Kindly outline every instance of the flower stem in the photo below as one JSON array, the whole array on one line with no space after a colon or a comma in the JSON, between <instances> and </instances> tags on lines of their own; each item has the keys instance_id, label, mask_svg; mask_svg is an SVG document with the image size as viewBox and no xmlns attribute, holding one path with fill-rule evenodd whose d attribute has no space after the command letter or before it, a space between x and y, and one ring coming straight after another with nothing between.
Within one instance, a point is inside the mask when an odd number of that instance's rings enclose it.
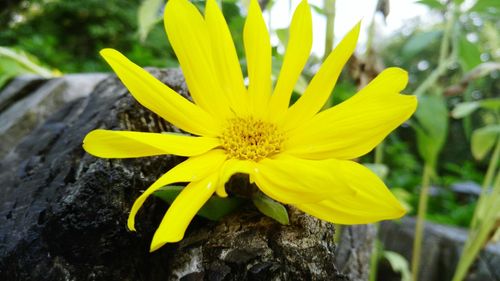
<instances>
[{"instance_id":1,"label":"flower stem","mask_svg":"<svg viewBox=\"0 0 500 281\"><path fill-rule=\"evenodd\" d=\"M326 34L324 51L323 60L323 62L332 51L333 50L334 38L334 31L335 9L335 0L324 0L323 4L323 8L326 15Z\"/></svg>"},{"instance_id":2,"label":"flower stem","mask_svg":"<svg viewBox=\"0 0 500 281\"><path fill-rule=\"evenodd\" d=\"M420 193L418 211L415 229L415 234L413 246L413 251L411 267L412 269L412 280L417 281L418 277L422 244L422 239L423 235L425 218L427 210L428 193L430 186L430 179L432 172L432 167L427 163L425 163L422 179L422 187Z\"/></svg>"}]
</instances>

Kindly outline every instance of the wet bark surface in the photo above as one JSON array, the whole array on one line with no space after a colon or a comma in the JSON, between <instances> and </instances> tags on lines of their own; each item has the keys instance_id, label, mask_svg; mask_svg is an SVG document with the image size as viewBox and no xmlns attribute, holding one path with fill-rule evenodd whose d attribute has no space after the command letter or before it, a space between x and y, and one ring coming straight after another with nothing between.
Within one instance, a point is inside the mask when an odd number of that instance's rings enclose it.
<instances>
[{"instance_id":1,"label":"wet bark surface","mask_svg":"<svg viewBox=\"0 0 500 281\"><path fill-rule=\"evenodd\" d=\"M137 216L137 233L126 230L126 220L133 201L153 182L166 171L182 161L182 157L162 156L120 160L96 158L86 153L81 146L84 136L90 131L97 128L151 132L180 131L138 104L115 76L110 76L94 88L91 94L65 103L45 121L6 150L0 163L0 280L348 280L352 266L346 267L342 275L336 265L336 248L333 242L334 229L332 225L289 208L291 224L284 227L247 206L217 223L197 217L191 224L184 240L179 243L167 245L154 253L149 254L149 245L153 234L168 206L158 199L150 197ZM187 89L179 70L151 70L153 74L179 92L187 97ZM346 251L365 253L358 256L368 255L368 260L355 261L369 264L369 247L361 247L351 243L345 243ZM357 242L371 245L371 240L364 236ZM367 274L367 269L355 263L354 268Z\"/></svg>"}]
</instances>

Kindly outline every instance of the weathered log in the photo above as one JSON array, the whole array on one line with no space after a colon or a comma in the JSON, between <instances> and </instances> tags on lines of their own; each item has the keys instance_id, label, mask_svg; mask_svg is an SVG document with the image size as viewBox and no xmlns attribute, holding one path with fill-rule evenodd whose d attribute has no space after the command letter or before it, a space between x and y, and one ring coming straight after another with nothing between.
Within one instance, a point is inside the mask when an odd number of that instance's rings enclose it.
<instances>
[{"instance_id":1,"label":"weathered log","mask_svg":"<svg viewBox=\"0 0 500 281\"><path fill-rule=\"evenodd\" d=\"M110 160L97 158L85 153L81 146L82 139L90 131L97 128L158 132L179 130L138 104L115 76L110 76L98 85L90 96L77 99L68 103L9 150L0 162L0 280L248 280L350 280L362 280L367 274L372 235L358 236L347 233L357 243L345 243L345 252L359 254L358 264L343 267L345 271L340 273L335 261L334 229L332 225L289 208L291 224L286 227L262 215L249 205L219 222L214 222L195 217L188 230L185 239L179 243L169 244L154 253L148 251L151 238L167 207L165 203L153 197L148 200L137 216L137 233L126 230L126 218L133 202L155 179L184 159L168 155L136 159ZM187 89L179 70L151 70L153 74L178 92L187 96Z\"/></svg>"},{"instance_id":2,"label":"weathered log","mask_svg":"<svg viewBox=\"0 0 500 281\"><path fill-rule=\"evenodd\" d=\"M21 76L13 80L0 94L0 141L2 145L0 147L0 157L4 157L20 140L36 127L41 124L57 110L68 102L84 96L88 96L97 83L107 75L103 74L72 74L49 80L40 76L30 75Z\"/></svg>"},{"instance_id":3,"label":"weathered log","mask_svg":"<svg viewBox=\"0 0 500 281\"><path fill-rule=\"evenodd\" d=\"M419 281L434 281L451 280L455 271L467 237L467 229L449 226L428 222L426 222L424 233L422 262L419 274ZM412 246L414 236L415 222L415 218L407 217L398 222L385 222L380 225L380 236L386 250L394 251L399 253L409 261L411 260ZM480 252L475 262L471 267L468 275L465 280L470 281L500 281L500 242L491 242ZM384 280L391 281L400 280L400 276L392 271L388 264L382 262L378 276L380 280Z\"/></svg>"}]
</instances>

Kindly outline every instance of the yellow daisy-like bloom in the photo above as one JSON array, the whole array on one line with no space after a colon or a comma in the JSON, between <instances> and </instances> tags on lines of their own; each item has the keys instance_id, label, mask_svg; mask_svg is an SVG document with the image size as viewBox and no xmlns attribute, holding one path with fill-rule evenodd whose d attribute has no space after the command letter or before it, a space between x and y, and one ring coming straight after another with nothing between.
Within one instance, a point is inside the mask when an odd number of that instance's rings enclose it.
<instances>
[{"instance_id":1,"label":"yellow daisy-like bloom","mask_svg":"<svg viewBox=\"0 0 500 281\"><path fill-rule=\"evenodd\" d=\"M188 182L166 213L152 240L151 252L167 243L181 241L189 223L202 206L215 193L223 198L227 196L224 185L234 173L246 173L263 193L277 201L295 206L306 213L330 222L342 224L360 224L401 217L405 210L380 179L365 167L349 159L357 158L369 152L393 130L410 117L417 107L416 97L399 94L407 83L407 72L398 68L387 68L368 85L348 100L329 109L321 111L339 77L342 68L354 51L359 31L359 23L350 31L325 61L299 100L289 108L290 98L295 84L309 56L312 43L312 24L310 8L305 0L298 5L291 21L288 44L279 77L273 91L271 77L271 48L269 35L257 1L251 0L244 28L244 46L247 60L249 84L246 88L231 35L223 15L214 0L207 0L204 17L188 0L169 0L165 7L164 20L167 35L179 61L194 103L187 100L115 50L105 49L100 52L138 102L163 118L191 135L121 131L94 130L85 137L83 147L89 154L105 158L124 158L171 154L190 157L156 180L133 204L128 221L128 228L135 231L134 218L147 197L159 188L173 183Z\"/></svg>"}]
</instances>

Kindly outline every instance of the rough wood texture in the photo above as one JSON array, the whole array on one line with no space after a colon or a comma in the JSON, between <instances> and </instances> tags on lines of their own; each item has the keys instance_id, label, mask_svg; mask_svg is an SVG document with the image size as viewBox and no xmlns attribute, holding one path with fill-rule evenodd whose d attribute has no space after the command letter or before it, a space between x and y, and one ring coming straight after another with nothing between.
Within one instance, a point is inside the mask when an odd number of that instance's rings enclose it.
<instances>
[{"instance_id":1,"label":"rough wood texture","mask_svg":"<svg viewBox=\"0 0 500 281\"><path fill-rule=\"evenodd\" d=\"M369 279L371 255L377 231L373 224L365 225L342 226L340 230L341 231L338 250L337 249L335 261L338 267L341 272L345 272L350 281L361 281Z\"/></svg>"},{"instance_id":2,"label":"rough wood texture","mask_svg":"<svg viewBox=\"0 0 500 281\"><path fill-rule=\"evenodd\" d=\"M82 150L81 142L86 133L96 128L158 132L178 130L135 102L118 79L112 76L98 85L90 96L70 102L29 134L0 161L0 280L194 280L347 280L351 270L367 272L366 266L358 263L369 263L369 247L357 247L362 244L371 245L371 239L350 235L358 242L341 244L349 252L357 252L359 256L368 256L368 260L358 260L341 274L335 264L334 226L289 208L292 225L282 226L248 207L216 223L196 217L188 231L187 236L181 243L168 245L152 254L148 252L150 240L167 207L164 203L154 198L148 200L139 214L136 234L126 230L125 223L131 205L143 190L162 174L183 159L177 157L167 156L120 160L109 160L92 157ZM158 71L154 69L153 74L182 94L188 95L180 72L175 70Z\"/></svg>"}]
</instances>

